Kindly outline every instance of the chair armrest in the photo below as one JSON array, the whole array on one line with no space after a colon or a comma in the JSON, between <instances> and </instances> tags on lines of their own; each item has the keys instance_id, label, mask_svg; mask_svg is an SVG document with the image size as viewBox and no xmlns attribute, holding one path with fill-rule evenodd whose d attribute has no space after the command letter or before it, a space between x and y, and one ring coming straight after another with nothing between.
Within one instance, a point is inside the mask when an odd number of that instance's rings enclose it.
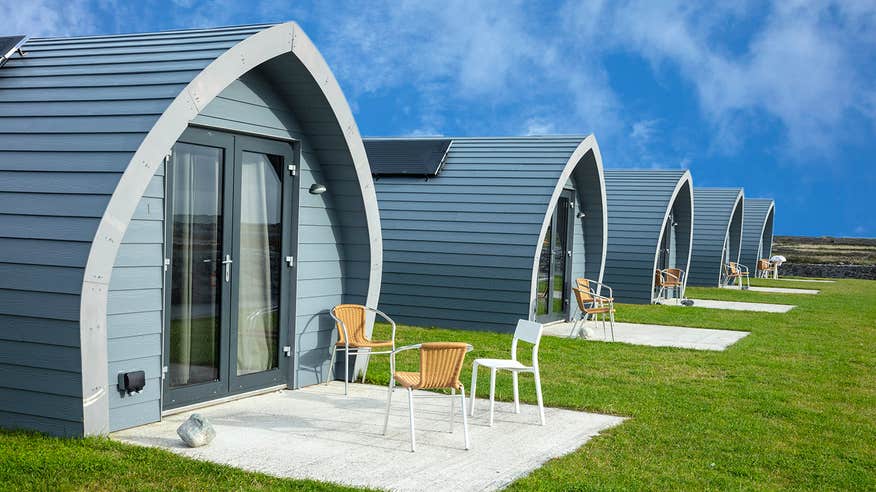
<instances>
[{"instance_id":1,"label":"chair armrest","mask_svg":"<svg viewBox=\"0 0 876 492\"><path fill-rule=\"evenodd\" d=\"M391 324L392 330L391 340L393 343L393 348L395 345L395 339L397 326L393 319L392 319L387 315L383 312L377 309L365 306L365 309L378 315L387 321Z\"/></svg>"},{"instance_id":2,"label":"chair armrest","mask_svg":"<svg viewBox=\"0 0 876 492\"><path fill-rule=\"evenodd\" d=\"M590 284L598 287L598 290L606 289L608 292L608 297L613 297L613 291L611 287L606 285L601 282L590 280ZM600 297L604 297L605 296L600 296L592 292L590 293L592 294Z\"/></svg>"},{"instance_id":3,"label":"chair armrest","mask_svg":"<svg viewBox=\"0 0 876 492\"><path fill-rule=\"evenodd\" d=\"M665 271L660 272L665 276L670 277L680 282L681 280L679 276L677 276Z\"/></svg>"},{"instance_id":4,"label":"chair armrest","mask_svg":"<svg viewBox=\"0 0 876 492\"><path fill-rule=\"evenodd\" d=\"M740 271L745 273L749 273L749 270L748 266L741 264L737 263L737 267Z\"/></svg>"}]
</instances>

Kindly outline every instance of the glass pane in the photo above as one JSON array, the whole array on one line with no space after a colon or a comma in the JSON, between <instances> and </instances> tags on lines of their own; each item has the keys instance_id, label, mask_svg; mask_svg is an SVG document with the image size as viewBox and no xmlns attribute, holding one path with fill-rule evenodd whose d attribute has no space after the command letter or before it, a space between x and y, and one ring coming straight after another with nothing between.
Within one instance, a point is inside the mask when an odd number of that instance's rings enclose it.
<instances>
[{"instance_id":1,"label":"glass pane","mask_svg":"<svg viewBox=\"0 0 876 492\"><path fill-rule=\"evenodd\" d=\"M559 315L565 311L564 305L566 300L565 283L566 285L566 266L568 247L567 242L568 234L569 212L569 200L565 197L560 197L557 204L555 212L556 217L553 244L553 260L552 265L553 269L552 298L552 307L551 312L556 315Z\"/></svg>"},{"instance_id":2,"label":"glass pane","mask_svg":"<svg viewBox=\"0 0 876 492\"><path fill-rule=\"evenodd\" d=\"M240 239L238 297L239 301L238 322L237 374L242 375L278 368L279 336L279 309L282 260L281 251L282 182L280 176L281 158L258 153L243 152L240 173Z\"/></svg>"},{"instance_id":3,"label":"glass pane","mask_svg":"<svg viewBox=\"0 0 876 492\"><path fill-rule=\"evenodd\" d=\"M223 150L215 148L179 143L174 146L172 165L172 234L169 383L171 387L219 380L220 321L222 280L222 224Z\"/></svg>"},{"instance_id":4,"label":"glass pane","mask_svg":"<svg viewBox=\"0 0 876 492\"><path fill-rule=\"evenodd\" d=\"M551 263L551 249L552 227L549 226L543 243L539 262L537 292L536 315L542 315L547 314L548 310L549 281L550 277Z\"/></svg>"}]
</instances>

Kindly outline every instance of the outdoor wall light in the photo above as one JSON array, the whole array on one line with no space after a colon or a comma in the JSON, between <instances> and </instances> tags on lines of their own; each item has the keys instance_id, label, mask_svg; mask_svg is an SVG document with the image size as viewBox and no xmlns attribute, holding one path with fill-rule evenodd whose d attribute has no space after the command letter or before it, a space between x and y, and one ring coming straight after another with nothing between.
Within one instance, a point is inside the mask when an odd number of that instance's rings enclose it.
<instances>
[{"instance_id":1,"label":"outdoor wall light","mask_svg":"<svg viewBox=\"0 0 876 492\"><path fill-rule=\"evenodd\" d=\"M320 195L326 192L327 188L323 184L317 183L315 183L311 185L309 189L309 193L315 195Z\"/></svg>"},{"instance_id":2,"label":"outdoor wall light","mask_svg":"<svg viewBox=\"0 0 876 492\"><path fill-rule=\"evenodd\" d=\"M583 212L578 212L576 215L577 218L582 218L586 217L585 213Z\"/></svg>"}]
</instances>

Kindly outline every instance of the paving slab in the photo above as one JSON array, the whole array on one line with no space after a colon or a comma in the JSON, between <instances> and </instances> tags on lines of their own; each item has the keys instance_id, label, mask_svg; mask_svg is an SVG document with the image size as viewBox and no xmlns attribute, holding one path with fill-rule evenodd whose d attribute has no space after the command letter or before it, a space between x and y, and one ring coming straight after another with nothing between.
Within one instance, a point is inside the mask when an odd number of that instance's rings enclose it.
<instances>
[{"instance_id":1,"label":"paving slab","mask_svg":"<svg viewBox=\"0 0 876 492\"><path fill-rule=\"evenodd\" d=\"M614 328L614 341L631 344L661 347L673 347L700 350L722 351L739 340L747 336L750 332L727 330L659 325L616 322ZM579 327L578 333L572 334L574 323L557 323L545 326L544 334L552 336L567 337L583 336L588 340L612 342L610 329L604 332L601 323L589 322Z\"/></svg>"},{"instance_id":2,"label":"paving slab","mask_svg":"<svg viewBox=\"0 0 876 492\"><path fill-rule=\"evenodd\" d=\"M488 427L487 401L478 400L476 416L469 421L472 445L470 450L465 450L458 401L454 432L449 431L450 400L446 397L414 398L417 451L413 454L409 448L407 397L403 389L394 394L388 436L382 435L387 389L383 386L351 384L349 397L343 396L343 382L333 382L328 385L316 385L297 390L285 390L202 408L196 411L208 418L218 433L215 440L203 448L186 448L176 434L176 428L190 413L165 417L164 421L113 433L112 438L130 443L164 448L181 455L281 477L308 479L389 490L498 490L539 467L548 460L574 451L600 432L621 423L622 417L551 408L545 408L546 426L539 425L537 406L522 405L520 414L513 413L513 404L496 401L495 426ZM521 392L533 391L531 378L521 376Z\"/></svg>"},{"instance_id":3,"label":"paving slab","mask_svg":"<svg viewBox=\"0 0 876 492\"><path fill-rule=\"evenodd\" d=\"M784 278L780 278L778 279L772 279L775 280L785 281L792 282L817 283L836 283L836 280L808 279Z\"/></svg>"},{"instance_id":4,"label":"paving slab","mask_svg":"<svg viewBox=\"0 0 876 492\"><path fill-rule=\"evenodd\" d=\"M753 292L778 293L793 294L817 295L821 292L819 290L811 289L788 288L776 287L770 287L752 286L747 289L742 289L737 285L730 286L725 286L721 288L736 290L747 290Z\"/></svg>"},{"instance_id":5,"label":"paving slab","mask_svg":"<svg viewBox=\"0 0 876 492\"><path fill-rule=\"evenodd\" d=\"M785 313L796 307L795 305L760 303L715 300L695 299L690 299L694 304L690 307L744 311L749 311L773 313ZM674 301L660 301L661 304L682 308L687 307L678 303Z\"/></svg>"}]
</instances>

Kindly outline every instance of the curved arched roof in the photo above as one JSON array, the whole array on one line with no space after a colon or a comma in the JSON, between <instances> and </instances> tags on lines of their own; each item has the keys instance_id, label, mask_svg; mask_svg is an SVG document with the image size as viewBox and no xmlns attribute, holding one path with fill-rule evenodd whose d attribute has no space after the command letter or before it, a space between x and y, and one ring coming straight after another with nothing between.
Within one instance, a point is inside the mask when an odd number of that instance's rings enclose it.
<instances>
[{"instance_id":1,"label":"curved arched roof","mask_svg":"<svg viewBox=\"0 0 876 492\"><path fill-rule=\"evenodd\" d=\"M439 174L430 178L389 176L379 177L376 181L384 238L384 276L380 304L392 317L416 325L512 331L518 319L529 317L534 308L538 261L542 243L560 194L570 179L575 183L585 215L591 222L581 233L587 235L585 268L595 279L601 276L605 255L605 193L599 148L593 135L586 137L526 137L452 138ZM366 146L376 168L382 167L378 160L392 154L379 143L416 142L430 139L366 139Z\"/></svg>"},{"instance_id":2,"label":"curved arched roof","mask_svg":"<svg viewBox=\"0 0 876 492\"><path fill-rule=\"evenodd\" d=\"M693 230L693 239L690 264L688 274L688 285L717 287L720 281L723 264L728 261L737 262L741 248L741 236L744 220L744 194L742 188L694 188L694 206L696 214ZM730 258L724 258L724 250L725 238L729 238Z\"/></svg>"},{"instance_id":3,"label":"curved arched roof","mask_svg":"<svg viewBox=\"0 0 876 492\"><path fill-rule=\"evenodd\" d=\"M0 159L22 172L14 183L7 183L0 192L33 186L34 191L74 195L86 192L97 196L87 217L76 218L82 228L93 231L89 239L67 237L54 221L34 222L29 233L33 238L50 237L60 240L57 249L68 267L81 268L82 288L78 308L85 435L107 431L107 342L106 319L108 285L118 249L138 202L172 146L188 125L220 92L245 73L257 67L283 75L291 84L284 88L306 134L312 135L317 154L331 141L331 161L339 168L352 167L362 190L364 212L367 217L371 266L367 303L376 305L381 277L381 235L375 195L364 148L351 111L329 67L304 32L293 21L281 24L60 39L33 39L24 46L26 56L12 58L0 71ZM44 171L80 172L85 180L40 180L37 174ZM60 209L46 211L47 215L68 216ZM348 149L339 156L336 150L339 142Z\"/></svg>"},{"instance_id":4,"label":"curved arched roof","mask_svg":"<svg viewBox=\"0 0 876 492\"><path fill-rule=\"evenodd\" d=\"M612 287L614 298L620 302L647 303L652 301L654 286L654 273L657 266L659 250L665 227L671 211L675 210L677 214L677 267L687 270L689 264L693 213L692 179L689 171L673 170L623 170L605 170L605 178L608 214L608 244L604 278L605 284Z\"/></svg>"},{"instance_id":5,"label":"curved arched roof","mask_svg":"<svg viewBox=\"0 0 876 492\"><path fill-rule=\"evenodd\" d=\"M758 258L770 258L772 249L775 202L771 199L745 199L744 213L745 217L742 238L740 258L739 262L749 268L753 276Z\"/></svg>"}]
</instances>

